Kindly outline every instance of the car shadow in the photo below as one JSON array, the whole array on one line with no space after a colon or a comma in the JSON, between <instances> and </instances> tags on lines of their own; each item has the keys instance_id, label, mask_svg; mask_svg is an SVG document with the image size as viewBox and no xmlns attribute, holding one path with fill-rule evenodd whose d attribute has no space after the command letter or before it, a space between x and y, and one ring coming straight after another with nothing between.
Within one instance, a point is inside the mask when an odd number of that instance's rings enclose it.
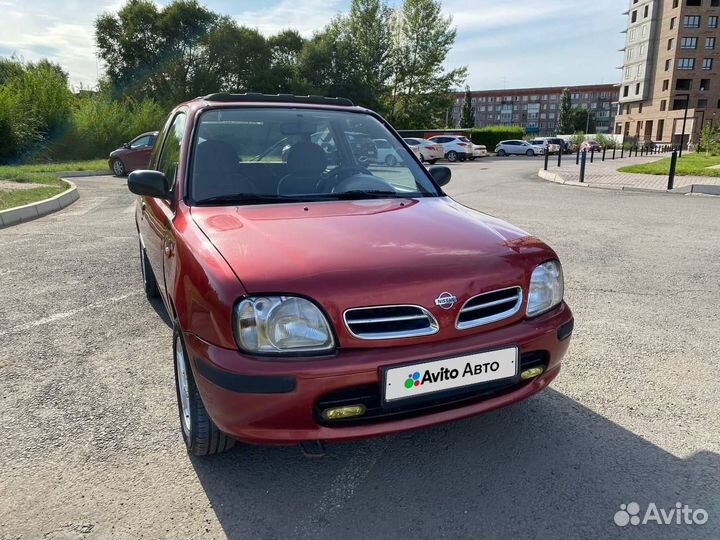
<instances>
[{"instance_id":1,"label":"car shadow","mask_svg":"<svg viewBox=\"0 0 720 540\"><path fill-rule=\"evenodd\" d=\"M162 300L159 296L148 301L152 307L161 320L163 321L165 325L172 329L173 325L172 321Z\"/></svg>"},{"instance_id":2,"label":"car shadow","mask_svg":"<svg viewBox=\"0 0 720 540\"><path fill-rule=\"evenodd\" d=\"M324 458L306 459L296 447L257 447L241 445L228 453L205 459L192 458L192 464L227 538L428 538L550 538L717 538L720 534L720 455L703 451L682 459L550 388L532 398L507 408L459 422L374 440L330 445ZM710 518L704 525L648 524L617 526L613 519L621 504L639 502L641 519L650 502L669 511L678 502L706 510Z\"/></svg>"}]
</instances>

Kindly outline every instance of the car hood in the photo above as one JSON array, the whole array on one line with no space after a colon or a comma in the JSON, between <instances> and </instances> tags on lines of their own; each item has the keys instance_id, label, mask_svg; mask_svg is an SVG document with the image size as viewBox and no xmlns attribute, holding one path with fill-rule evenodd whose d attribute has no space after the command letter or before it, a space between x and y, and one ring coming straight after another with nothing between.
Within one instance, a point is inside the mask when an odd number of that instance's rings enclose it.
<instances>
[{"instance_id":1,"label":"car hood","mask_svg":"<svg viewBox=\"0 0 720 540\"><path fill-rule=\"evenodd\" d=\"M393 304L414 304L424 306L439 318L449 315L435 305L435 299L445 291L457 296L459 306L470 297L482 292L519 285L526 291L533 266L556 256L544 243L508 223L465 207L447 197L438 198L319 202L230 207L191 207L192 218L232 268L248 293L287 293L311 297L326 310L337 326L344 310L353 307Z\"/></svg>"}]
</instances>

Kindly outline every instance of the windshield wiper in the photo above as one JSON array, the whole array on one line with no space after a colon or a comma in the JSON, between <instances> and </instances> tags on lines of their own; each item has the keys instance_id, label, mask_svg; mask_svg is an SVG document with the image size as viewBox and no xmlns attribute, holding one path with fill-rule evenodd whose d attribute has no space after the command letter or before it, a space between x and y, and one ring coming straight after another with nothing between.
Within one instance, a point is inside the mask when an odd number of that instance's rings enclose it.
<instances>
[{"instance_id":1,"label":"windshield wiper","mask_svg":"<svg viewBox=\"0 0 720 540\"><path fill-rule=\"evenodd\" d=\"M394 191L382 190L349 190L351 191L338 192L330 194L330 196L342 200L376 199L389 198L406 198L422 196L420 193L416 192L406 193L402 193Z\"/></svg>"},{"instance_id":2,"label":"windshield wiper","mask_svg":"<svg viewBox=\"0 0 720 540\"><path fill-rule=\"evenodd\" d=\"M194 202L198 205L221 204L268 204L280 202L305 202L317 199L305 197L274 195L263 195L243 193L237 194L213 196Z\"/></svg>"}]
</instances>

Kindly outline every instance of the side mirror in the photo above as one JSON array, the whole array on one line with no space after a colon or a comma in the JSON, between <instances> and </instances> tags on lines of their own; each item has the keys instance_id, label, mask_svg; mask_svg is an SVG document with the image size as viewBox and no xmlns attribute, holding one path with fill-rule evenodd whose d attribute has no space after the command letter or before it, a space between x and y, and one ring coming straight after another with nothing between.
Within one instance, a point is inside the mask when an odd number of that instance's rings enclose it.
<instances>
[{"instance_id":1,"label":"side mirror","mask_svg":"<svg viewBox=\"0 0 720 540\"><path fill-rule=\"evenodd\" d=\"M122 144L122 148L127 149L131 148L130 147L130 144L127 142L126 142Z\"/></svg>"},{"instance_id":2,"label":"side mirror","mask_svg":"<svg viewBox=\"0 0 720 540\"><path fill-rule=\"evenodd\" d=\"M451 178L451 168L444 166L434 166L427 169L432 176L438 185L442 187L448 184Z\"/></svg>"},{"instance_id":3,"label":"side mirror","mask_svg":"<svg viewBox=\"0 0 720 540\"><path fill-rule=\"evenodd\" d=\"M130 173L127 181L129 190L133 193L142 196L164 199L170 199L170 192L167 187L167 181L164 173L152 170L138 170Z\"/></svg>"}]
</instances>

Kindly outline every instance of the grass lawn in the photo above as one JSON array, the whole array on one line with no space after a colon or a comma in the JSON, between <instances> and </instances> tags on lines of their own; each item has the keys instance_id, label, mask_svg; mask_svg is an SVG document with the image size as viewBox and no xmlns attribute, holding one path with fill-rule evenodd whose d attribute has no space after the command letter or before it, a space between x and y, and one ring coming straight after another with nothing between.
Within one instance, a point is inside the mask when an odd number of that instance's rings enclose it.
<instances>
[{"instance_id":1,"label":"grass lawn","mask_svg":"<svg viewBox=\"0 0 720 540\"><path fill-rule=\"evenodd\" d=\"M108 169L107 161L103 159L98 160L58 163L4 166L0 166L0 182L12 182L42 184L42 187L18 190L4 190L0 188L0 210L3 210L43 200L58 194L67 189L68 185L56 175L60 172L95 171L103 171Z\"/></svg>"},{"instance_id":2,"label":"grass lawn","mask_svg":"<svg viewBox=\"0 0 720 540\"><path fill-rule=\"evenodd\" d=\"M716 169L708 169L707 167L715 165L720 165L720 156L706 156L705 153L684 153L683 157L678 159L676 171L676 175L681 176L689 175L694 176L699 176L720 177L720 168ZM658 161L648 163L632 165L619 168L619 172L635 173L659 175L667 175L669 172L670 158L665 158Z\"/></svg>"}]
</instances>

